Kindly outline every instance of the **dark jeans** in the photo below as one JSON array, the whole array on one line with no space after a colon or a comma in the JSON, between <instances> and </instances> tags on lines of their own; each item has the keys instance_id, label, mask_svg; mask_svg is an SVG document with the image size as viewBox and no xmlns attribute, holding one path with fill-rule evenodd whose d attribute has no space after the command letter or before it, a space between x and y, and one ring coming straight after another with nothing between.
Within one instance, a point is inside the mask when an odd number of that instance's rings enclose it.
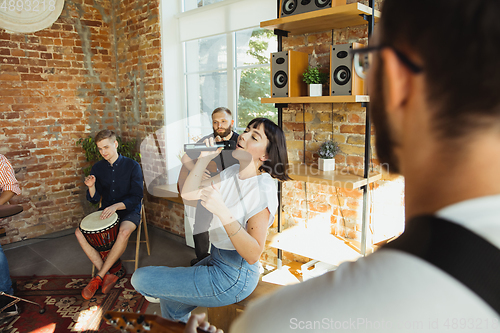
<instances>
[{"instance_id":1,"label":"dark jeans","mask_svg":"<svg viewBox=\"0 0 500 333\"><path fill-rule=\"evenodd\" d=\"M211 221L214 215L201 205L201 201L198 201L196 209L194 226L193 227L193 236L195 248L195 252L197 259L201 260L208 255L209 247L210 247L209 234L208 230L210 226Z\"/></svg>"}]
</instances>

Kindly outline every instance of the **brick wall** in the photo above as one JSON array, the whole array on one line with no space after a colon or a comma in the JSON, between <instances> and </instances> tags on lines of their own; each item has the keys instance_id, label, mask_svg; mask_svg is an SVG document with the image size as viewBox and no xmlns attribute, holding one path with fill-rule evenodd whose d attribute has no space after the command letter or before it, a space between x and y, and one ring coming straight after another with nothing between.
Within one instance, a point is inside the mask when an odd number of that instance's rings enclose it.
<instances>
[{"instance_id":1,"label":"brick wall","mask_svg":"<svg viewBox=\"0 0 500 333\"><path fill-rule=\"evenodd\" d=\"M161 65L161 44L159 14L159 1L141 0L143 1L129 0L124 1L112 0L117 14L115 18L117 51L117 84L119 88L120 104L120 114L122 118L121 129L124 137L142 139L145 135L156 131L164 125L162 76Z\"/></svg>"},{"instance_id":2,"label":"brick wall","mask_svg":"<svg viewBox=\"0 0 500 333\"><path fill-rule=\"evenodd\" d=\"M157 1L128 1L66 0L64 9L59 19L49 28L30 34L10 33L0 29L0 143L0 152L11 161L23 193L10 202L23 205L24 213L0 221L0 225L6 228L7 234L0 242L4 244L76 227L83 217L93 209L85 200L85 188L83 184L82 168L87 165L82 149L76 146L76 141L105 128L114 129L126 139L137 138L137 149L143 138L163 125L160 30ZM179 228L169 226L170 216L180 225L178 214L181 205L156 201L154 212L146 197L146 209L150 222L182 234Z\"/></svg>"},{"instance_id":3,"label":"brick wall","mask_svg":"<svg viewBox=\"0 0 500 333\"><path fill-rule=\"evenodd\" d=\"M159 1L112 0L116 14L114 23L116 28L117 78L117 85L119 89L120 130L124 138L137 140L137 150L142 141L147 138L156 142L142 149L142 168L145 173L165 174L164 161L160 155L156 153L159 147L164 147L165 143L160 133L164 124L163 93L161 61L161 42L159 12ZM183 206L177 203L154 197L148 193L144 200L148 223L152 224L176 234L184 235ZM164 178L160 177L148 187L150 191L154 185L159 185Z\"/></svg>"},{"instance_id":4,"label":"brick wall","mask_svg":"<svg viewBox=\"0 0 500 333\"><path fill-rule=\"evenodd\" d=\"M96 6L82 2L66 1L62 15L50 28L30 34L10 33L0 30L0 109L0 139L2 143L0 150L10 161L14 168L23 193L10 202L24 205L24 213L0 222L7 230L7 236L0 240L3 244L26 238L30 238L60 230L75 227L90 207L86 205L82 187L81 169L85 163L83 153L75 144L76 140L89 131L104 126L117 126L118 119L108 115L116 112L115 60L112 50L112 30L106 19L110 14L109 6L102 4Z\"/></svg>"}]
</instances>

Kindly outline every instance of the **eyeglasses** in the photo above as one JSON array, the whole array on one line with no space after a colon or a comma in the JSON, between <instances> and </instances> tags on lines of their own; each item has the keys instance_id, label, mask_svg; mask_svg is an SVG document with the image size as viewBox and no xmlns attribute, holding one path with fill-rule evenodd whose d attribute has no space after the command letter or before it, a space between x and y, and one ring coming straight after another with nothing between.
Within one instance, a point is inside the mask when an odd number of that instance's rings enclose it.
<instances>
[{"instance_id":1,"label":"eyeglasses","mask_svg":"<svg viewBox=\"0 0 500 333\"><path fill-rule=\"evenodd\" d=\"M365 79L368 72L371 60L370 54L371 52L380 51L381 49L389 47L394 51L399 60L413 72L416 74L423 72L423 68L412 61L406 55L390 46L383 45L376 46L356 49L352 50L354 66L357 75L364 79Z\"/></svg>"}]
</instances>

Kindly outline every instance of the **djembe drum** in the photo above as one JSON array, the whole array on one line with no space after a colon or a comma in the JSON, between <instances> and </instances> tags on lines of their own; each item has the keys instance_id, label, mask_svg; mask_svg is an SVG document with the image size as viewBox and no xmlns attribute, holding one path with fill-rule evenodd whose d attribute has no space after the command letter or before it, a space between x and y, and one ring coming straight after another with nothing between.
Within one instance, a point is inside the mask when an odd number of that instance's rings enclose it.
<instances>
[{"instance_id":1,"label":"djembe drum","mask_svg":"<svg viewBox=\"0 0 500 333\"><path fill-rule=\"evenodd\" d=\"M81 222L79 228L82 233L90 245L99 252L99 253L104 261L116 241L119 229L119 220L118 216L115 212L109 217L105 219L99 218L103 211L97 211L86 216Z\"/></svg>"}]
</instances>

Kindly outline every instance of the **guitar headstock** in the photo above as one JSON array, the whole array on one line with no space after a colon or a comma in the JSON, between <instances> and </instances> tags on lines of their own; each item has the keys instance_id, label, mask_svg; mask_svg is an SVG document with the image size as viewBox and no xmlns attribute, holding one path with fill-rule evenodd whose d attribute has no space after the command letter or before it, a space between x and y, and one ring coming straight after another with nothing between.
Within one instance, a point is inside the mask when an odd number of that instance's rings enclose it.
<instances>
[{"instance_id":1,"label":"guitar headstock","mask_svg":"<svg viewBox=\"0 0 500 333\"><path fill-rule=\"evenodd\" d=\"M107 323L114 327L122 332L137 333L184 333L185 323L172 321L156 315L142 314L129 312L107 311L103 316ZM206 331L199 328L196 330L200 333L205 333Z\"/></svg>"}]
</instances>

